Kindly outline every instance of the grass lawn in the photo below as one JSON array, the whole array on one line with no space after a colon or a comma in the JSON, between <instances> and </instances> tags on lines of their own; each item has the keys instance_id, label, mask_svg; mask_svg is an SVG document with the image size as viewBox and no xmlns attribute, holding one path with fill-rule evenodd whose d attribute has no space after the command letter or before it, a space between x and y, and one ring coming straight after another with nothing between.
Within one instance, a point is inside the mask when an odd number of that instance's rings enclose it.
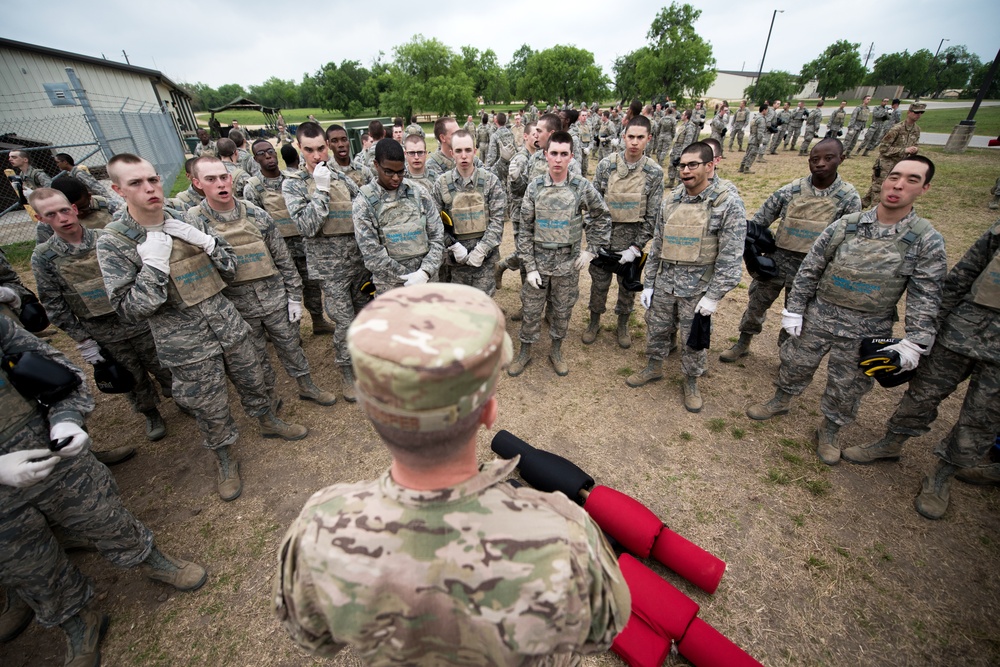
<instances>
[{"instance_id":1,"label":"grass lawn","mask_svg":"<svg viewBox=\"0 0 1000 667\"><path fill-rule=\"evenodd\" d=\"M918 123L923 132L950 133L959 122L966 119L969 109L964 107L954 109L933 109L926 112ZM976 124L975 135L997 137L1000 133L1000 106L979 107L975 118Z\"/></svg>"},{"instance_id":2,"label":"grass lawn","mask_svg":"<svg viewBox=\"0 0 1000 667\"><path fill-rule=\"evenodd\" d=\"M283 109L281 112L287 124L295 124L307 121L310 114L314 115L319 121L327 121L345 119L344 115L338 112L331 112L318 108L301 108L299 109ZM239 121L241 125L263 125L266 120L261 112L232 109L220 113L216 115L222 125L229 125L234 119ZM200 125L207 128L209 119L211 116L211 112L199 112L195 114L198 119Z\"/></svg>"}]
</instances>

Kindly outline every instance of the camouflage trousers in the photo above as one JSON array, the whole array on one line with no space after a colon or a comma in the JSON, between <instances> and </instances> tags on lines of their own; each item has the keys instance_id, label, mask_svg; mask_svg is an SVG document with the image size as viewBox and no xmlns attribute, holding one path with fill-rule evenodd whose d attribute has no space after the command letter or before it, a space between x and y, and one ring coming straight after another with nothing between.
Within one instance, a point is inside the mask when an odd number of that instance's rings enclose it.
<instances>
[{"instance_id":1,"label":"camouflage trousers","mask_svg":"<svg viewBox=\"0 0 1000 667\"><path fill-rule=\"evenodd\" d=\"M849 424L855 420L862 398L872 387L874 380L863 373L859 368L860 346L858 338L846 338L819 331L812 327L806 319L800 337L789 337L779 349L780 366L777 387L791 394L800 395L811 382L815 372L823 359L829 352L826 387L821 400L821 411L827 419L841 426Z\"/></svg>"},{"instance_id":2,"label":"camouflage trousers","mask_svg":"<svg viewBox=\"0 0 1000 667\"><path fill-rule=\"evenodd\" d=\"M788 129L783 140L783 147L788 148L790 145L790 150L795 150L795 146L801 134L802 124L791 123Z\"/></svg>"},{"instance_id":3,"label":"camouflage trousers","mask_svg":"<svg viewBox=\"0 0 1000 667\"><path fill-rule=\"evenodd\" d=\"M523 317L519 338L522 343L536 343L540 337L543 311L547 304L550 327L550 336L554 341L565 338L573 308L579 296L579 272L575 270L564 276L556 276L542 275L542 288L536 289L526 282L522 285L521 296Z\"/></svg>"},{"instance_id":4,"label":"camouflage trousers","mask_svg":"<svg viewBox=\"0 0 1000 667\"><path fill-rule=\"evenodd\" d=\"M722 155L725 144L724 143L724 137L721 133L716 131L713 129L710 134L710 138L714 139L718 141L720 146L720 155Z\"/></svg>"},{"instance_id":5,"label":"camouflage trousers","mask_svg":"<svg viewBox=\"0 0 1000 667\"><path fill-rule=\"evenodd\" d=\"M676 148L671 151L669 159L670 162L667 169L668 183L672 184L677 182L679 168L674 164L678 164L683 150Z\"/></svg>"},{"instance_id":6,"label":"camouflage trousers","mask_svg":"<svg viewBox=\"0 0 1000 667\"><path fill-rule=\"evenodd\" d=\"M304 254L298 255L292 255L295 264L303 284L302 290L303 294L303 305L306 311L312 315L319 316L324 312L322 281L309 278L306 258Z\"/></svg>"},{"instance_id":7,"label":"camouflage trousers","mask_svg":"<svg viewBox=\"0 0 1000 667\"><path fill-rule=\"evenodd\" d=\"M0 585L22 598L36 613L39 623L44 627L56 626L81 610L94 594L89 580L68 560L51 527L57 527L63 536L83 538L91 542L106 559L123 568L135 567L147 558L154 542L152 533L123 506L115 481L109 470L88 452L60 462L47 478L27 488L0 487ZM36 418L13 437L21 441L4 445L9 451L48 446L48 428L41 418Z\"/></svg>"},{"instance_id":8,"label":"camouflage trousers","mask_svg":"<svg viewBox=\"0 0 1000 667\"><path fill-rule=\"evenodd\" d=\"M245 411L250 417L260 417L270 410L270 400L265 382L263 366L254 344L249 336L221 354L199 362L173 367L173 398L176 404L190 411L195 417L204 439L203 446L210 449L217 449L233 444L239 435L229 409L227 385L227 377L233 382Z\"/></svg>"},{"instance_id":9,"label":"camouflage trousers","mask_svg":"<svg viewBox=\"0 0 1000 667\"><path fill-rule=\"evenodd\" d=\"M754 278L751 283L748 292L748 304L742 316L739 326L739 332L754 335L760 334L769 309L784 289L786 302L796 274L805 256L801 254L778 249L772 256L780 274L772 280L761 280ZM787 335L782 328L779 342L783 342Z\"/></svg>"},{"instance_id":10,"label":"camouflage trousers","mask_svg":"<svg viewBox=\"0 0 1000 667\"><path fill-rule=\"evenodd\" d=\"M923 357L898 407L888 422L888 430L894 433L918 436L928 433L930 424L937 420L939 403L955 391L959 384L970 379L958 420L949 433L935 448L935 454L953 465L967 467L976 466L992 445L1000 428L1000 365L967 357L937 343L927 356Z\"/></svg>"},{"instance_id":11,"label":"camouflage trousers","mask_svg":"<svg viewBox=\"0 0 1000 667\"><path fill-rule=\"evenodd\" d=\"M657 157L658 163L662 166L666 157L670 150L673 140L673 135L666 135L661 138L657 150Z\"/></svg>"},{"instance_id":12,"label":"camouflage trousers","mask_svg":"<svg viewBox=\"0 0 1000 667\"><path fill-rule=\"evenodd\" d=\"M739 151L743 151L743 144L745 136L745 123L740 125L734 125L730 136L729 147L730 152L733 148L734 139L737 143Z\"/></svg>"},{"instance_id":13,"label":"camouflage trousers","mask_svg":"<svg viewBox=\"0 0 1000 667\"><path fill-rule=\"evenodd\" d=\"M678 332L681 339L681 367L683 375L687 377L699 377L704 374L707 363L707 350L695 350L685 345L691 330L695 309L704 293L683 297L668 293L664 290L654 288L651 304L645 315L647 326L647 341L646 354L651 360L666 360L673 336Z\"/></svg>"},{"instance_id":14,"label":"camouflage trousers","mask_svg":"<svg viewBox=\"0 0 1000 667\"><path fill-rule=\"evenodd\" d=\"M777 148L781 145L784 140L787 130L786 126L780 126L777 132L771 134L769 145L769 150L770 154L776 154Z\"/></svg>"},{"instance_id":15,"label":"camouflage trousers","mask_svg":"<svg viewBox=\"0 0 1000 667\"><path fill-rule=\"evenodd\" d=\"M581 166L583 177L589 180L589 160L590 144L582 145Z\"/></svg>"},{"instance_id":16,"label":"camouflage trousers","mask_svg":"<svg viewBox=\"0 0 1000 667\"><path fill-rule=\"evenodd\" d=\"M352 363L347 344L347 332L356 315L372 298L361 291L361 285L371 279L371 274L361 266L361 270L345 271L333 278L322 281L322 286L325 296L326 312L335 325L332 342L335 354L335 363L339 366L348 366Z\"/></svg>"},{"instance_id":17,"label":"camouflage trousers","mask_svg":"<svg viewBox=\"0 0 1000 667\"><path fill-rule=\"evenodd\" d=\"M267 392L273 391L276 381L276 374L270 361L267 346L268 338L273 345L278 358L285 370L293 379L309 374L309 365L301 346L299 324L290 322L288 318L287 308L283 308L261 317L244 318L250 328L250 338L259 356Z\"/></svg>"},{"instance_id":18,"label":"camouflage trousers","mask_svg":"<svg viewBox=\"0 0 1000 667\"><path fill-rule=\"evenodd\" d=\"M889 123L882 123L878 124L873 124L865 137L864 150L866 152L873 150L878 146L882 138L891 126Z\"/></svg>"},{"instance_id":19,"label":"camouflage trousers","mask_svg":"<svg viewBox=\"0 0 1000 667\"><path fill-rule=\"evenodd\" d=\"M611 144L611 138L602 141L598 153L600 161L614 153L613 148Z\"/></svg>"},{"instance_id":20,"label":"camouflage trousers","mask_svg":"<svg viewBox=\"0 0 1000 667\"><path fill-rule=\"evenodd\" d=\"M617 275L610 272L591 263L588 267L592 282L589 305L589 311L597 313L606 313L606 303L613 276ZM610 252L621 252L635 243L640 229L640 223L612 223L612 230L611 241L608 248ZM618 292L615 310L615 314L626 315L633 313L636 293L625 290L622 276L617 276Z\"/></svg>"},{"instance_id":21,"label":"camouflage trousers","mask_svg":"<svg viewBox=\"0 0 1000 667\"><path fill-rule=\"evenodd\" d=\"M169 396L172 385L172 374L168 368L161 365L156 352L155 343L151 333L147 331L141 335L118 342L102 343L103 347L113 356L115 360L129 370L135 379L135 388L126 395L136 413L142 413L156 408L159 399L151 381L150 376L158 382L164 394Z\"/></svg>"},{"instance_id":22,"label":"camouflage trousers","mask_svg":"<svg viewBox=\"0 0 1000 667\"><path fill-rule=\"evenodd\" d=\"M806 127L802 145L800 151L800 155L805 155L809 153L811 141L816 137L816 131L813 126L809 123Z\"/></svg>"},{"instance_id":23,"label":"camouflage trousers","mask_svg":"<svg viewBox=\"0 0 1000 667\"><path fill-rule=\"evenodd\" d=\"M866 129L862 126L855 126L851 125L848 129L844 142L845 154L850 155L854 149L861 135ZM863 140L861 145L864 145Z\"/></svg>"},{"instance_id":24,"label":"camouflage trousers","mask_svg":"<svg viewBox=\"0 0 1000 667\"><path fill-rule=\"evenodd\" d=\"M452 263L451 254L447 252L449 273L449 278L447 282L475 287L492 297L496 293L495 270L499 256L499 249L494 248L486 257L480 267L474 267L462 264ZM475 247L477 240L460 242L469 250Z\"/></svg>"},{"instance_id":25,"label":"camouflage trousers","mask_svg":"<svg viewBox=\"0 0 1000 667\"><path fill-rule=\"evenodd\" d=\"M758 157L763 153L763 145L759 136L755 135L751 135L748 139L746 152L741 162L740 168L744 170L749 170Z\"/></svg>"}]
</instances>

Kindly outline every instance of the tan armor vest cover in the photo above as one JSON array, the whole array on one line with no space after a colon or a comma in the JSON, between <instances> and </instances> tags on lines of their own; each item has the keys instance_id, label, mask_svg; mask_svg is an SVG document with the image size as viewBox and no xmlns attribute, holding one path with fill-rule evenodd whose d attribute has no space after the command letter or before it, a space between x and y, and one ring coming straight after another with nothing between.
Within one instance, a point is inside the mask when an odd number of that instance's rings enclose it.
<instances>
[{"instance_id":1,"label":"tan armor vest cover","mask_svg":"<svg viewBox=\"0 0 1000 667\"><path fill-rule=\"evenodd\" d=\"M476 182L474 191L462 191L458 190L454 171L449 171L445 176L445 187L442 197L444 207L451 217L456 238L462 240L481 238L486 231L488 220L488 215L484 193L486 179L481 169L477 168L475 174Z\"/></svg>"},{"instance_id":2,"label":"tan armor vest cover","mask_svg":"<svg viewBox=\"0 0 1000 667\"><path fill-rule=\"evenodd\" d=\"M775 238L777 247L793 252L808 253L816 239L835 219L839 200L836 196L820 197L808 194L802 194L801 188L806 186L803 178L797 184L799 191L788 204L785 218L780 222Z\"/></svg>"},{"instance_id":3,"label":"tan armor vest cover","mask_svg":"<svg viewBox=\"0 0 1000 667\"><path fill-rule=\"evenodd\" d=\"M580 179L572 176L566 186L544 186L544 178L536 179L535 222L533 241L544 249L553 249L572 246L581 240L583 221L581 216L578 190Z\"/></svg>"},{"instance_id":4,"label":"tan armor vest cover","mask_svg":"<svg viewBox=\"0 0 1000 667\"><path fill-rule=\"evenodd\" d=\"M363 186L362 193L374 209L379 226L379 236L390 258L398 261L426 255L429 250L426 216L422 209L418 193L404 182L398 189L396 198L382 202L370 186Z\"/></svg>"},{"instance_id":5,"label":"tan armor vest cover","mask_svg":"<svg viewBox=\"0 0 1000 667\"><path fill-rule=\"evenodd\" d=\"M719 186L708 191L706 198L701 202L686 204L681 203L678 198L663 204L663 237L661 245L661 259L674 264L701 266L714 265L719 249L719 237L709 232L712 209L725 201L728 196L727 191Z\"/></svg>"},{"instance_id":6,"label":"tan armor vest cover","mask_svg":"<svg viewBox=\"0 0 1000 667\"><path fill-rule=\"evenodd\" d=\"M282 192L268 189L263 184L258 177L251 177L251 184L259 194L265 211L271 216L280 235L284 238L288 238L300 236L300 232L296 224L292 221Z\"/></svg>"},{"instance_id":7,"label":"tan armor vest cover","mask_svg":"<svg viewBox=\"0 0 1000 667\"><path fill-rule=\"evenodd\" d=\"M328 214L318 235L326 237L354 235L353 219L353 204L350 193L346 185L341 181L332 178L330 186L328 209ZM316 190L315 180L310 179L308 183L308 191L311 196Z\"/></svg>"},{"instance_id":8,"label":"tan armor vest cover","mask_svg":"<svg viewBox=\"0 0 1000 667\"><path fill-rule=\"evenodd\" d=\"M991 261L975 281L970 290L970 294L972 302L987 308L1000 311L1000 252L994 254Z\"/></svg>"},{"instance_id":9,"label":"tan armor vest cover","mask_svg":"<svg viewBox=\"0 0 1000 667\"><path fill-rule=\"evenodd\" d=\"M109 300L99 265L95 247L82 254L71 256L56 256L52 258L56 271L69 287L63 294L75 315L82 319L89 319L109 314L114 312Z\"/></svg>"},{"instance_id":10,"label":"tan armor vest cover","mask_svg":"<svg viewBox=\"0 0 1000 667\"><path fill-rule=\"evenodd\" d=\"M615 157L615 167L610 173L605 197L605 201L610 211L612 223L638 223L644 218L646 211L646 199L644 195L646 156L642 157L638 166L630 172L621 153L617 153Z\"/></svg>"},{"instance_id":11,"label":"tan armor vest cover","mask_svg":"<svg viewBox=\"0 0 1000 667\"><path fill-rule=\"evenodd\" d=\"M240 217L232 221L222 222L211 218L199 210L199 214L233 247L237 260L236 275L230 284L237 285L273 276L276 272L275 265L261 233L255 222L247 217L245 204L238 202Z\"/></svg>"}]
</instances>

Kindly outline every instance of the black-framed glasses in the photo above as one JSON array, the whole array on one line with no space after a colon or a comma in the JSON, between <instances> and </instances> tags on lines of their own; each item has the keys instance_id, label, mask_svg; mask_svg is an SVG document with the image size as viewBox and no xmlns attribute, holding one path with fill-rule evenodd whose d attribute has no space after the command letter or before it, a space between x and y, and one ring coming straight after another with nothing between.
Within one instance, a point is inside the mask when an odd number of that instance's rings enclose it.
<instances>
[{"instance_id":1,"label":"black-framed glasses","mask_svg":"<svg viewBox=\"0 0 1000 667\"><path fill-rule=\"evenodd\" d=\"M707 162L689 162L683 163L678 164L678 170L693 170L697 168L702 165L707 164Z\"/></svg>"},{"instance_id":2,"label":"black-framed glasses","mask_svg":"<svg viewBox=\"0 0 1000 667\"><path fill-rule=\"evenodd\" d=\"M262 156L271 155L276 155L276 152L274 148L271 148L260 151L255 152L254 155L258 157Z\"/></svg>"},{"instance_id":3,"label":"black-framed glasses","mask_svg":"<svg viewBox=\"0 0 1000 667\"><path fill-rule=\"evenodd\" d=\"M405 151L405 155L410 156L408 157L414 158L426 155L427 151L426 150L422 151Z\"/></svg>"}]
</instances>

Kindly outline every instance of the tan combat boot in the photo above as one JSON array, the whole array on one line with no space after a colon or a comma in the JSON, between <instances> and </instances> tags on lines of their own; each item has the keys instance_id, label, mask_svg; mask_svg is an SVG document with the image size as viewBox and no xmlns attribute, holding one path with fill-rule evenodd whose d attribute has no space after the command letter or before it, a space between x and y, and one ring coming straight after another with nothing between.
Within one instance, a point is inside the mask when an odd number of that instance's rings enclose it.
<instances>
[{"instance_id":1,"label":"tan combat boot","mask_svg":"<svg viewBox=\"0 0 1000 667\"><path fill-rule=\"evenodd\" d=\"M939 519L945 514L949 503L951 479L959 468L940 459L934 472L923 479L921 492L915 499L915 508L923 517L934 520Z\"/></svg>"},{"instance_id":2,"label":"tan combat boot","mask_svg":"<svg viewBox=\"0 0 1000 667\"><path fill-rule=\"evenodd\" d=\"M885 435L878 441L866 445L854 446L843 450L841 454L842 458L852 463L861 464L868 464L880 460L899 461L903 445L910 436L887 431Z\"/></svg>"},{"instance_id":3,"label":"tan combat boot","mask_svg":"<svg viewBox=\"0 0 1000 667\"><path fill-rule=\"evenodd\" d=\"M697 377L686 377L683 387L684 397L684 405L687 411L694 413L700 412L703 406L703 401L700 395Z\"/></svg>"},{"instance_id":4,"label":"tan combat boot","mask_svg":"<svg viewBox=\"0 0 1000 667\"><path fill-rule=\"evenodd\" d=\"M520 348L518 355L509 365L507 369L508 376L516 377L522 374L531 360L531 344L522 342Z\"/></svg>"},{"instance_id":5,"label":"tan combat boot","mask_svg":"<svg viewBox=\"0 0 1000 667\"><path fill-rule=\"evenodd\" d=\"M355 388L355 378L352 366L348 365L341 367L341 370L343 381L342 391L344 399L348 402L353 403L357 401L357 396Z\"/></svg>"},{"instance_id":6,"label":"tan combat boot","mask_svg":"<svg viewBox=\"0 0 1000 667\"><path fill-rule=\"evenodd\" d=\"M67 637L67 649L64 667L98 667L100 663L100 652L99 645L107 630L110 622L109 616L93 610L88 606L62 623L61 627Z\"/></svg>"},{"instance_id":7,"label":"tan combat boot","mask_svg":"<svg viewBox=\"0 0 1000 667\"><path fill-rule=\"evenodd\" d=\"M970 468L965 468L960 472L956 474L956 478L963 482L976 485L989 485L1000 486L1000 463L993 463L980 465Z\"/></svg>"},{"instance_id":8,"label":"tan combat boot","mask_svg":"<svg viewBox=\"0 0 1000 667\"><path fill-rule=\"evenodd\" d=\"M626 384L631 387L636 388L643 386L647 383L661 379L663 376L662 369L664 360L649 358L647 365L642 371L632 374L626 378Z\"/></svg>"},{"instance_id":9,"label":"tan combat boot","mask_svg":"<svg viewBox=\"0 0 1000 667\"><path fill-rule=\"evenodd\" d=\"M821 461L826 464L831 466L839 463L841 452L837 438L840 426L825 417L816 432L816 441L817 447L816 452Z\"/></svg>"},{"instance_id":10,"label":"tan combat boot","mask_svg":"<svg viewBox=\"0 0 1000 667\"><path fill-rule=\"evenodd\" d=\"M732 363L743 357L747 356L750 344L753 338L753 334L741 332L738 341L732 347L720 354L719 360L725 363Z\"/></svg>"},{"instance_id":11,"label":"tan combat boot","mask_svg":"<svg viewBox=\"0 0 1000 667\"><path fill-rule=\"evenodd\" d=\"M165 424L159 411L155 407L143 412L146 422L146 436L149 441L154 442L161 440L167 433Z\"/></svg>"},{"instance_id":12,"label":"tan combat boot","mask_svg":"<svg viewBox=\"0 0 1000 667\"><path fill-rule=\"evenodd\" d=\"M230 448L228 446L213 450L217 458L217 466L218 470L217 485L218 494L222 500L228 502L234 500L240 496L242 491L242 481L239 472L239 463L231 454Z\"/></svg>"},{"instance_id":13,"label":"tan combat boot","mask_svg":"<svg viewBox=\"0 0 1000 667\"><path fill-rule=\"evenodd\" d=\"M260 431L262 437L267 438L280 438L290 441L300 440L308 435L308 429L304 426L297 424L287 423L280 419L272 412L270 411L259 417Z\"/></svg>"},{"instance_id":14,"label":"tan combat boot","mask_svg":"<svg viewBox=\"0 0 1000 667\"><path fill-rule=\"evenodd\" d=\"M150 553L140 566L140 570L147 578L167 584L180 591L191 591L196 590L204 584L207 578L207 571L198 564L169 556L163 553L154 545Z\"/></svg>"},{"instance_id":15,"label":"tan combat boot","mask_svg":"<svg viewBox=\"0 0 1000 667\"><path fill-rule=\"evenodd\" d=\"M296 378L299 389L299 399L313 401L323 406L335 405L337 399L333 393L319 389L312 380L310 375L306 375Z\"/></svg>"},{"instance_id":16,"label":"tan combat boot","mask_svg":"<svg viewBox=\"0 0 1000 667\"><path fill-rule=\"evenodd\" d=\"M0 644L11 641L20 635L29 625L34 615L32 608L17 594L5 589L3 607L0 611Z\"/></svg>"},{"instance_id":17,"label":"tan combat boot","mask_svg":"<svg viewBox=\"0 0 1000 667\"><path fill-rule=\"evenodd\" d=\"M582 334L581 339L584 344L589 345L595 342L600 329L600 323L601 313L591 311L589 323L587 328Z\"/></svg>"},{"instance_id":18,"label":"tan combat boot","mask_svg":"<svg viewBox=\"0 0 1000 667\"><path fill-rule=\"evenodd\" d=\"M764 403L752 406L746 410L747 416L755 420L761 421L770 419L775 416L787 414L789 411L789 405L793 395L778 388L773 398Z\"/></svg>"},{"instance_id":19,"label":"tan combat boot","mask_svg":"<svg viewBox=\"0 0 1000 667\"><path fill-rule=\"evenodd\" d=\"M561 353L561 339L553 339L549 357L549 359L557 375L561 377L568 375L569 371L567 363L563 359Z\"/></svg>"},{"instance_id":20,"label":"tan combat boot","mask_svg":"<svg viewBox=\"0 0 1000 667\"><path fill-rule=\"evenodd\" d=\"M629 349L632 344L632 339L629 330L629 323L630 317L627 313L626 315L618 314L617 331L617 338L619 346L624 349Z\"/></svg>"}]
</instances>

